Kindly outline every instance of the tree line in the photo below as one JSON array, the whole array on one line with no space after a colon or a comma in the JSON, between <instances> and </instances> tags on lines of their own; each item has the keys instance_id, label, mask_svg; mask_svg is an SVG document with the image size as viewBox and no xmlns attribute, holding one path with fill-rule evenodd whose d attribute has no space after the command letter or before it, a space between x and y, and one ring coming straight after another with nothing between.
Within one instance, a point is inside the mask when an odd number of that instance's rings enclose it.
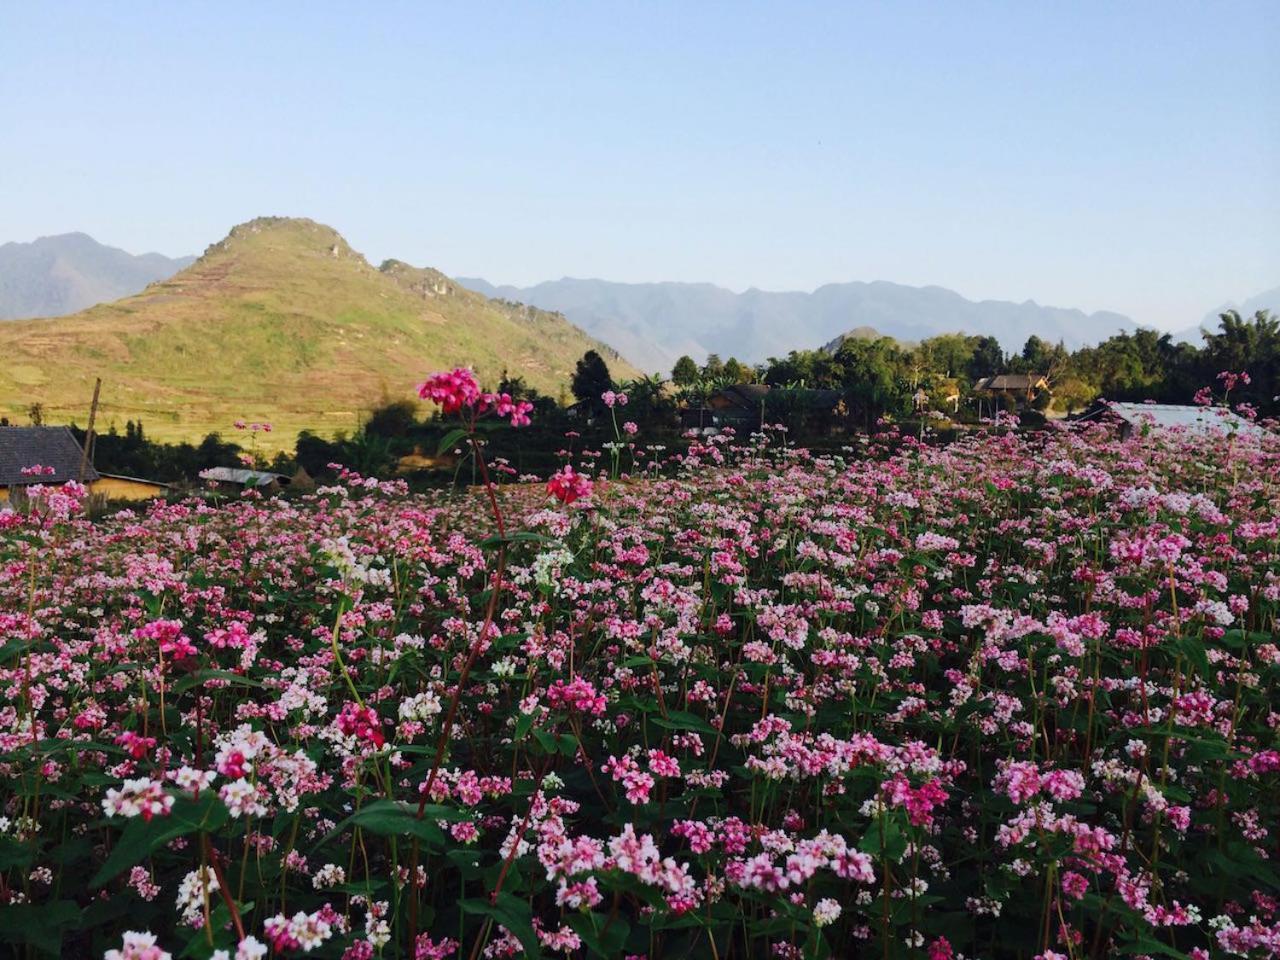
<instances>
[{"instance_id":1,"label":"tree line","mask_svg":"<svg viewBox=\"0 0 1280 960\"><path fill-rule=\"evenodd\" d=\"M797 350L754 366L712 355L701 365L685 355L673 367L673 381L686 395L695 396L735 383L763 383L775 386L841 390L853 422L873 421L884 415L907 416L917 405L922 392L931 408L960 417L974 413L974 386L983 378L1001 373L1025 373L1045 376L1050 388L1037 398L1037 405L1068 413L1082 410L1096 399L1191 403L1198 389L1214 383L1220 371L1249 372L1250 383L1236 386L1232 401L1248 403L1262 416L1280 416L1280 320L1263 310L1246 319L1234 310L1221 314L1217 331L1204 331L1204 345L1175 342L1171 334L1146 329L1120 332L1098 344L1071 351L1033 334L1020 351L1006 354L995 337L945 334L907 345L889 337L847 337L833 349Z\"/></svg>"}]
</instances>

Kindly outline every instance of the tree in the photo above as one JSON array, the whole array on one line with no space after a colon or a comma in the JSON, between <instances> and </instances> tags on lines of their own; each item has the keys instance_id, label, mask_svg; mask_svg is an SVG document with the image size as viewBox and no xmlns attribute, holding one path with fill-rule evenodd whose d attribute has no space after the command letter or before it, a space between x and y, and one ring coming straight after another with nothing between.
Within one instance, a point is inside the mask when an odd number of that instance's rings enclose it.
<instances>
[{"instance_id":1,"label":"tree","mask_svg":"<svg viewBox=\"0 0 1280 960\"><path fill-rule=\"evenodd\" d=\"M700 379L701 373L695 361L687 355L683 355L677 360L672 371L672 380L677 386L684 387L692 386Z\"/></svg>"},{"instance_id":2,"label":"tree","mask_svg":"<svg viewBox=\"0 0 1280 960\"><path fill-rule=\"evenodd\" d=\"M990 336L981 336L973 338L973 349L967 372L971 380L976 380L1000 373L1004 365L1004 359L1003 352L998 340Z\"/></svg>"},{"instance_id":3,"label":"tree","mask_svg":"<svg viewBox=\"0 0 1280 960\"><path fill-rule=\"evenodd\" d=\"M1218 373L1226 371L1235 373L1248 372L1251 384L1239 384L1231 393L1232 402L1242 401L1250 403L1262 413L1268 415L1280 412L1280 400L1275 399L1280 392L1280 320L1265 310L1257 311L1251 319L1245 320L1234 310L1221 315L1219 333L1206 333L1202 367L1202 383L1215 385Z\"/></svg>"},{"instance_id":4,"label":"tree","mask_svg":"<svg viewBox=\"0 0 1280 960\"><path fill-rule=\"evenodd\" d=\"M657 376L641 376L640 378L623 383L620 389L629 397L627 406L617 411L619 419L625 418L646 425L674 423L676 412L675 403L665 390L663 381Z\"/></svg>"},{"instance_id":5,"label":"tree","mask_svg":"<svg viewBox=\"0 0 1280 960\"><path fill-rule=\"evenodd\" d=\"M570 387L576 399L586 403L594 409L603 409L603 404L601 398L602 394L615 388L610 372L604 359L595 350L588 350L577 363Z\"/></svg>"},{"instance_id":6,"label":"tree","mask_svg":"<svg viewBox=\"0 0 1280 960\"><path fill-rule=\"evenodd\" d=\"M364 428L365 432L371 435L386 438L403 437L416 425L418 406L408 399L386 403L373 410Z\"/></svg>"},{"instance_id":7,"label":"tree","mask_svg":"<svg viewBox=\"0 0 1280 960\"><path fill-rule=\"evenodd\" d=\"M719 380L724 374L724 363L716 352L708 355L702 369L702 374L705 379L712 380Z\"/></svg>"},{"instance_id":8,"label":"tree","mask_svg":"<svg viewBox=\"0 0 1280 960\"><path fill-rule=\"evenodd\" d=\"M895 341L889 338L873 340L855 340L848 337L841 346L836 357L843 369L845 396L851 417L863 422L869 432L880 417L887 413L896 414L905 412L911 403L911 392L900 372L905 360Z\"/></svg>"},{"instance_id":9,"label":"tree","mask_svg":"<svg viewBox=\"0 0 1280 960\"><path fill-rule=\"evenodd\" d=\"M746 383L751 381L751 370L735 358L731 357L724 365L724 378L733 383Z\"/></svg>"}]
</instances>

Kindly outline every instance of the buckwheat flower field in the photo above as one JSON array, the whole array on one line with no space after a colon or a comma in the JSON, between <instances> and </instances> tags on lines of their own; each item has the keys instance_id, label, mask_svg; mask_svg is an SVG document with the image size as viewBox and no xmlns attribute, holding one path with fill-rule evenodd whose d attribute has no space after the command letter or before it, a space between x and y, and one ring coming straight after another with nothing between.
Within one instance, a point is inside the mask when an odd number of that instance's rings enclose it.
<instances>
[{"instance_id":1,"label":"buckwheat flower field","mask_svg":"<svg viewBox=\"0 0 1280 960\"><path fill-rule=\"evenodd\" d=\"M1123 441L1097 428L985 435L938 448L893 435L856 443L841 456L816 456L772 440L695 442L685 450L646 450L639 437L614 457L580 458L546 483L511 483L427 496L353 475L302 499L174 503L91 522L79 516L75 489L47 490L32 513L0 512L0 935L20 955L126 958L397 957L1027 958L1280 956L1280 445L1275 438L1139 436ZM528 411L454 373L424 383L423 395L460 419L464 444L481 410L520 423Z\"/></svg>"}]
</instances>

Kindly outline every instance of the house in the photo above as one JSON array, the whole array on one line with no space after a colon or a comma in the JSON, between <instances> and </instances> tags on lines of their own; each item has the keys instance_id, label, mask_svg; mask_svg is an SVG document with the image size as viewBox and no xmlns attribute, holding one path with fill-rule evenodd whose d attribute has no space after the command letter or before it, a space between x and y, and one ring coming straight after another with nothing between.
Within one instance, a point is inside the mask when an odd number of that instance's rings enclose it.
<instances>
[{"instance_id":1,"label":"house","mask_svg":"<svg viewBox=\"0 0 1280 960\"><path fill-rule=\"evenodd\" d=\"M1029 402L1042 392L1051 389L1047 378L1040 374L1031 373L1027 374L1000 374L980 379L974 386L974 392L980 396L996 399L1007 398L1022 402Z\"/></svg>"},{"instance_id":2,"label":"house","mask_svg":"<svg viewBox=\"0 0 1280 960\"><path fill-rule=\"evenodd\" d=\"M211 484L220 484L238 487L243 490L254 489L264 492L276 493L291 484L292 478L282 474L245 468L213 467L200 471L199 476Z\"/></svg>"},{"instance_id":3,"label":"house","mask_svg":"<svg viewBox=\"0 0 1280 960\"><path fill-rule=\"evenodd\" d=\"M85 455L82 447L68 427L41 426L19 427L0 427L0 501L20 501L25 499L25 488L36 484L61 485L73 480L84 483L93 499L100 501L124 500L139 501L165 496L169 491L169 485L143 479L99 472Z\"/></svg>"},{"instance_id":4,"label":"house","mask_svg":"<svg viewBox=\"0 0 1280 960\"><path fill-rule=\"evenodd\" d=\"M1224 407L1211 406L1119 402L1100 400L1077 418L1077 422L1108 421L1118 424L1121 438L1125 438L1146 432L1171 432L1204 433L1215 431L1258 437L1267 434L1263 428Z\"/></svg>"}]
</instances>

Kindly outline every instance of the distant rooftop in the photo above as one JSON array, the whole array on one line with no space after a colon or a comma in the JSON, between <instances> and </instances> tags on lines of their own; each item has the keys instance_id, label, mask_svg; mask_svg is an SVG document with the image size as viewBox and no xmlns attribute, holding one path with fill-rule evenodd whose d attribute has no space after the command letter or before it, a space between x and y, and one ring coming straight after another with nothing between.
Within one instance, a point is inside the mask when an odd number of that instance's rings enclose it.
<instances>
[{"instance_id":1,"label":"distant rooftop","mask_svg":"<svg viewBox=\"0 0 1280 960\"><path fill-rule=\"evenodd\" d=\"M1117 416L1136 427L1147 425L1163 430L1183 430L1189 432L1207 432L1213 430L1225 430L1258 437L1266 432L1256 424L1223 407L1148 403L1107 402L1106 407Z\"/></svg>"},{"instance_id":2,"label":"distant rooftop","mask_svg":"<svg viewBox=\"0 0 1280 960\"><path fill-rule=\"evenodd\" d=\"M32 484L60 484L79 479L83 452L81 446L69 429L64 426L0 426L0 486L20 486ZM83 481L89 483L100 477L91 464L86 464ZM53 471L37 474L22 472L36 465Z\"/></svg>"},{"instance_id":3,"label":"distant rooftop","mask_svg":"<svg viewBox=\"0 0 1280 960\"><path fill-rule=\"evenodd\" d=\"M246 487L268 487L274 482L283 486L289 484L290 478L284 475L271 472L254 470L242 468L214 467L200 471L199 476L203 479L215 482L233 484Z\"/></svg>"},{"instance_id":4,"label":"distant rooftop","mask_svg":"<svg viewBox=\"0 0 1280 960\"><path fill-rule=\"evenodd\" d=\"M1000 374L980 379L975 385L975 390L982 391L1013 390L1028 390L1037 389L1044 380L1044 375L1035 373L1028 374Z\"/></svg>"}]
</instances>

